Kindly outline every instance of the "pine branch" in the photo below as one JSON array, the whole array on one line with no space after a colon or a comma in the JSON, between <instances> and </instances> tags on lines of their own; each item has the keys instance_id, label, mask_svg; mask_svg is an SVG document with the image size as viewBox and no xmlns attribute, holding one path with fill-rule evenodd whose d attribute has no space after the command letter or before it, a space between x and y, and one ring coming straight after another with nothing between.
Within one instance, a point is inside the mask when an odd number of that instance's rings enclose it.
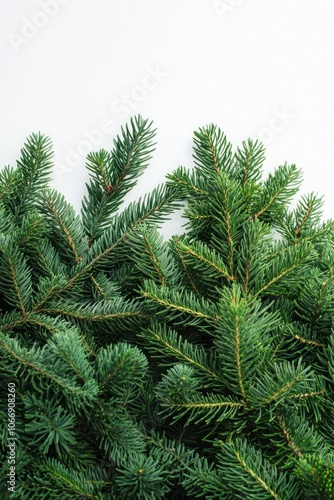
<instances>
[{"instance_id":1,"label":"pine branch","mask_svg":"<svg viewBox=\"0 0 334 500\"><path fill-rule=\"evenodd\" d=\"M175 360L193 367L196 371L197 377L202 378L202 388L214 386L225 386L225 381L221 374L221 367L215 355L208 354L202 346L194 346L190 343L174 330L155 322L149 328L141 332L140 336L143 340L145 347L152 353L152 357L158 359L161 366L168 366L171 359Z\"/></svg>"},{"instance_id":2,"label":"pine branch","mask_svg":"<svg viewBox=\"0 0 334 500\"><path fill-rule=\"evenodd\" d=\"M201 394L201 378L197 376L194 367L180 364L177 364L168 370L156 388L156 393L161 405L164 409L164 414L172 416L172 425L183 417L187 415L187 423L195 422L196 423L203 421L207 424L213 421L216 423L234 417L238 409L243 408L244 402L230 396L217 395L213 394Z\"/></svg>"},{"instance_id":3,"label":"pine branch","mask_svg":"<svg viewBox=\"0 0 334 500\"><path fill-rule=\"evenodd\" d=\"M221 315L214 338L214 344L217 349L222 366L224 377L232 388L234 393L240 395L246 404L249 397L249 392L257 375L261 373L268 367L273 347L269 333L277 324L279 320L278 315L267 311L260 302L243 296L240 287L234 284L230 290L224 290L220 303L220 311Z\"/></svg>"},{"instance_id":4,"label":"pine branch","mask_svg":"<svg viewBox=\"0 0 334 500\"><path fill-rule=\"evenodd\" d=\"M263 145L258 141L253 141L249 138L248 141L242 141L242 148L238 147L234 157L236 174L237 174L238 178L243 186L250 184L254 186L259 182L262 176L262 168L265 157L265 151Z\"/></svg>"},{"instance_id":5,"label":"pine branch","mask_svg":"<svg viewBox=\"0 0 334 500\"><path fill-rule=\"evenodd\" d=\"M152 122L144 121L140 115L130 120L130 126L126 125L122 132L121 136L114 140L114 150L110 153L104 150L89 154L87 158L87 167L91 175L91 182L87 184L88 196L84 198L82 206L82 219L86 234L89 240L89 247L98 238L109 225L111 215L116 212L129 190L135 186L138 178L147 166L153 150L153 139L156 131L152 129Z\"/></svg>"},{"instance_id":6,"label":"pine branch","mask_svg":"<svg viewBox=\"0 0 334 500\"><path fill-rule=\"evenodd\" d=\"M229 272L224 261L216 251L204 243L197 241L190 243L185 239L182 240L178 239L174 239L176 249L179 255L182 255L183 261L186 265L189 264L194 269L201 274L201 279L205 280L207 287L210 283L216 282L217 278L224 278L230 281L234 281L234 277L229 275Z\"/></svg>"},{"instance_id":7,"label":"pine branch","mask_svg":"<svg viewBox=\"0 0 334 500\"><path fill-rule=\"evenodd\" d=\"M45 218L51 236L51 240L65 260L67 264L79 263L83 258L87 244L84 235L83 227L79 217L75 215L74 209L65 200L64 196L52 190L45 192L39 206L41 212Z\"/></svg>"},{"instance_id":8,"label":"pine branch","mask_svg":"<svg viewBox=\"0 0 334 500\"><path fill-rule=\"evenodd\" d=\"M73 275L68 284L63 290L69 289L77 281L90 272L92 268L107 264L109 265L115 262L119 262L119 248L127 239L132 231L144 222L147 221L154 223L163 221L178 205L175 201L175 191L164 187L160 187L153 190L151 194L143 198L142 203L132 203L115 219L111 221L111 227L91 246L90 250L79 264L75 266Z\"/></svg>"},{"instance_id":9,"label":"pine branch","mask_svg":"<svg viewBox=\"0 0 334 500\"><path fill-rule=\"evenodd\" d=\"M232 153L231 144L227 140L225 135L221 130L221 129L212 124L205 127L200 128L198 132L194 132L194 157L196 169L202 173L207 175L209 179L218 175L223 171L228 171L232 158Z\"/></svg>"},{"instance_id":10,"label":"pine branch","mask_svg":"<svg viewBox=\"0 0 334 500\"><path fill-rule=\"evenodd\" d=\"M5 294L4 299L7 304L15 307L21 311L21 315L24 316L29 309L30 305L32 289L31 269L24 254L20 252L17 248L13 247L11 243L8 239L2 239L0 250L0 278L2 282L2 293Z\"/></svg>"},{"instance_id":11,"label":"pine branch","mask_svg":"<svg viewBox=\"0 0 334 500\"><path fill-rule=\"evenodd\" d=\"M32 381L35 387L47 382L54 384L58 391L62 391L67 395L69 404L72 410L92 405L97 393L97 385L95 381L91 380L83 385L79 385L77 379L77 373L74 373L72 366L65 361L56 365L54 356L56 348L54 345L52 350L45 347L43 349L33 346L29 349L20 346L17 340L6 335L0 332L0 350L8 366L16 366L15 371L20 370L21 376ZM85 378L84 374L80 377L81 381ZM75 345L72 346L75 352ZM82 349L80 344L80 350Z\"/></svg>"},{"instance_id":12,"label":"pine branch","mask_svg":"<svg viewBox=\"0 0 334 500\"><path fill-rule=\"evenodd\" d=\"M263 280L261 284L257 282L257 289L255 289L255 296L259 296L265 292L276 292L278 289L281 293L284 289L284 280L294 271L294 280L296 284L300 275L296 272L301 266L311 262L315 258L314 246L308 241L302 241L298 244L292 245L278 244L277 248L267 260L263 272ZM290 281L290 287L292 284Z\"/></svg>"},{"instance_id":13,"label":"pine branch","mask_svg":"<svg viewBox=\"0 0 334 500\"><path fill-rule=\"evenodd\" d=\"M173 172L167 175L166 177L170 185L177 186L178 190L187 198L191 199L194 194L198 197L203 196L204 198L209 195L209 191L207 189L208 179L204 179L196 170L190 171L185 169L184 167L180 166Z\"/></svg>"},{"instance_id":14,"label":"pine branch","mask_svg":"<svg viewBox=\"0 0 334 500\"><path fill-rule=\"evenodd\" d=\"M301 171L297 169L295 165L289 166L285 164L285 165L278 167L273 174L269 174L268 178L263 185L259 198L253 207L253 215L251 219L253 219L261 217L262 220L270 220L274 213L280 213L285 209L285 205L289 203L298 190L301 182Z\"/></svg>"},{"instance_id":15,"label":"pine branch","mask_svg":"<svg viewBox=\"0 0 334 500\"><path fill-rule=\"evenodd\" d=\"M250 398L254 404L266 404L273 403L277 404L282 403L286 404L294 398L298 398L298 404L302 405L308 397L313 398L318 396L324 393L324 389L318 377L313 372L310 366L304 367L301 359L296 363L290 363L286 362L278 363L273 363L272 370L264 374L261 378L257 378L253 386L250 390Z\"/></svg>"},{"instance_id":16,"label":"pine branch","mask_svg":"<svg viewBox=\"0 0 334 500\"><path fill-rule=\"evenodd\" d=\"M17 164L17 170L14 179L14 189L11 193L11 197L9 201L9 206L15 218L20 218L29 207L33 206L35 200L42 190L46 188L50 180L50 176L52 165L52 156L53 158L52 144L50 139L38 133L30 136L21 151L21 157Z\"/></svg>"},{"instance_id":17,"label":"pine branch","mask_svg":"<svg viewBox=\"0 0 334 500\"><path fill-rule=\"evenodd\" d=\"M297 482L293 479L288 478L286 473L278 471L276 467L263 458L261 451L248 444L245 440L238 439L233 442L223 444L218 457L219 462L217 467L227 483L235 498L263 499L288 500L301 498L301 492Z\"/></svg>"},{"instance_id":18,"label":"pine branch","mask_svg":"<svg viewBox=\"0 0 334 500\"><path fill-rule=\"evenodd\" d=\"M218 317L215 305L203 299L196 298L192 292L189 292L184 289L181 291L175 291L166 287L157 287L154 282L145 280L142 289L140 293L145 299L149 299L146 306L148 310L160 314L168 312L169 317L176 319L183 315L187 316L188 325L200 325L201 323L209 325L217 321Z\"/></svg>"},{"instance_id":19,"label":"pine branch","mask_svg":"<svg viewBox=\"0 0 334 500\"><path fill-rule=\"evenodd\" d=\"M127 244L129 249L131 260L137 264L137 267L140 271L142 276L146 278L151 279L161 286L165 286L170 282L172 283L177 277L175 266L169 251L168 245L158 231L156 227L151 227L144 224L137 227L136 231L130 233Z\"/></svg>"}]
</instances>

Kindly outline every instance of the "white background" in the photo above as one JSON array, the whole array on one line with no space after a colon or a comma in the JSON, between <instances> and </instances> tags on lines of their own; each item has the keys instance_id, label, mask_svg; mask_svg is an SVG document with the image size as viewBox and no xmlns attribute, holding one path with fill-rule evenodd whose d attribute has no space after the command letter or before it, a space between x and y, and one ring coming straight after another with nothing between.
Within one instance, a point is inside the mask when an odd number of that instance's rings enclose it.
<instances>
[{"instance_id":1,"label":"white background","mask_svg":"<svg viewBox=\"0 0 334 500\"><path fill-rule=\"evenodd\" d=\"M54 142L56 166L52 185L63 193L78 211L86 189L85 149L111 148L113 138L123 124L133 115L139 113L153 121L158 130L157 148L150 166L129 199L136 198L164 180L164 176L181 164L190 167L192 163L192 133L199 127L213 122L221 127L235 146L248 137L259 137L267 147L266 173L285 162L294 163L305 172L302 192L314 191L325 197L324 216L334 218L333 176L334 98L334 4L332 0L145 0L17 0L0 4L1 94L1 166L15 163L25 139L34 130L50 135ZM176 217L166 230L166 234L178 232L180 221Z\"/></svg>"}]
</instances>

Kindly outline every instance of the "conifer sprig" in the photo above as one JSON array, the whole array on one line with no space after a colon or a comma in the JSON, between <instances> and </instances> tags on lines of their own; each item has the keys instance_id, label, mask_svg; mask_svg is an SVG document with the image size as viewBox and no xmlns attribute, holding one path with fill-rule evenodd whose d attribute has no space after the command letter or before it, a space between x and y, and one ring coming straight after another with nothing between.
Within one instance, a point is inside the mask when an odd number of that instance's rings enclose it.
<instances>
[{"instance_id":1,"label":"conifer sprig","mask_svg":"<svg viewBox=\"0 0 334 500\"><path fill-rule=\"evenodd\" d=\"M0 450L4 459L0 465L0 495L5 499L9 432L5 407L8 383L15 384L16 438L16 490L13 497L21 500L63 498L117 499L222 498L333 500L334 496L334 439L333 435L334 333L333 326L334 222L321 222L322 199L313 193L303 196L293 209L288 208L301 183L301 172L293 165L282 165L265 178L263 172L264 148L258 141L246 140L235 152L221 129L212 124L194 133L194 170L178 167L161 186L119 211L125 197L147 166L154 147L155 132L150 122L136 116L123 128L110 149L90 153L86 159L90 178L80 217L62 195L48 187L52 153L50 140L38 133L28 139L16 168L6 167L0 174L0 384ZM159 234L159 225L185 202L186 230L167 241Z\"/></svg>"},{"instance_id":2,"label":"conifer sprig","mask_svg":"<svg viewBox=\"0 0 334 500\"><path fill-rule=\"evenodd\" d=\"M136 462L149 466L146 484L141 486L141 477L134 478L132 489L149 498L171 489L163 459L157 466L149 456L148 446L144 438L149 426L142 423L147 417L143 411L145 387L149 385L148 364L145 354L128 342L148 319L148 315L134 295L125 291L123 278L130 272L135 283L142 279L126 244L137 239L133 232L145 227L151 235L154 225L164 222L178 205L176 190L169 186L160 186L137 202L133 202L117 216L116 211L147 165L153 150L154 129L148 121L136 116L122 130L109 153L104 150L90 154L86 160L91 179L80 218L62 195L48 186L52 155L51 140L39 134L33 134L26 142L16 169L7 166L0 174L0 309L1 403L6 396L6 385L15 382L16 394L17 470L16 497L26 500L33 498L120 498L128 493L127 481ZM6 496L7 446L8 428L0 426L2 456L0 496ZM153 478L161 469L163 478L154 483ZM166 273L173 273L165 263Z\"/></svg>"}]
</instances>

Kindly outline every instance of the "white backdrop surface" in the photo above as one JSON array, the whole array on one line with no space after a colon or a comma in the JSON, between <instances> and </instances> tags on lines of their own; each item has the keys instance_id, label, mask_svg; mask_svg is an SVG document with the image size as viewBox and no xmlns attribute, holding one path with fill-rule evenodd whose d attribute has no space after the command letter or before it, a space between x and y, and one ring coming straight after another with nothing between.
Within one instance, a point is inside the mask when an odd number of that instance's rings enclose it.
<instances>
[{"instance_id":1,"label":"white backdrop surface","mask_svg":"<svg viewBox=\"0 0 334 500\"><path fill-rule=\"evenodd\" d=\"M259 137L267 147L266 173L285 162L295 164L305 172L302 192L314 191L325 197L324 217L334 218L333 175L334 101L334 2L329 0L128 0L17 0L0 4L1 100L0 134L2 147L1 166L15 163L25 139L32 132L42 131L53 139L55 151L55 169L52 183L79 211L88 175L84 167L86 151L112 147L112 140L129 118L138 113L153 121L158 130L156 151L150 165L127 200L136 198L164 180L165 174L180 165L192 166L192 133L199 127L213 122L221 127L235 146L248 137ZM165 229L166 236L179 231L180 220L176 217Z\"/></svg>"}]
</instances>

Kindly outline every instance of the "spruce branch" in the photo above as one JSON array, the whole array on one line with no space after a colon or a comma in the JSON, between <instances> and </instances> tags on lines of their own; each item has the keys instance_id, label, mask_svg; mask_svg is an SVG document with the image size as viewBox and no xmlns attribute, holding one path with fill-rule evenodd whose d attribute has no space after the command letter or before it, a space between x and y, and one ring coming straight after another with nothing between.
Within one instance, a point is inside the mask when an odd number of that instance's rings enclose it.
<instances>
[{"instance_id":1,"label":"spruce branch","mask_svg":"<svg viewBox=\"0 0 334 500\"><path fill-rule=\"evenodd\" d=\"M175 266L170 254L170 251L167 243L159 233L156 227L149 226L144 223L137 227L136 231L130 233L127 244L132 253L130 257L140 271L142 276L153 280L158 284L162 286L172 283L177 279L177 274Z\"/></svg>"},{"instance_id":2,"label":"spruce branch","mask_svg":"<svg viewBox=\"0 0 334 500\"><path fill-rule=\"evenodd\" d=\"M198 131L194 132L194 160L196 169L202 173L207 174L209 178L219 175L223 171L227 171L231 165L232 153L232 148L225 135L221 129L213 124L200 128Z\"/></svg>"},{"instance_id":3,"label":"spruce branch","mask_svg":"<svg viewBox=\"0 0 334 500\"><path fill-rule=\"evenodd\" d=\"M263 458L261 451L248 444L245 440L238 439L233 442L222 444L220 453L218 455L219 462L217 467L227 483L235 498L242 498L267 499L272 498L276 500L288 500L301 498L301 492L298 484L294 479L288 478L286 473L278 471L276 467L267 460Z\"/></svg>"},{"instance_id":4,"label":"spruce branch","mask_svg":"<svg viewBox=\"0 0 334 500\"><path fill-rule=\"evenodd\" d=\"M234 156L235 168L238 178L244 187L251 183L254 188L261 179L263 163L265 159L265 151L263 145L258 140L254 141L248 138L248 141L242 141L242 147L237 147L237 151Z\"/></svg>"},{"instance_id":5,"label":"spruce branch","mask_svg":"<svg viewBox=\"0 0 334 500\"><path fill-rule=\"evenodd\" d=\"M31 134L21 151L21 157L17 164L17 168L10 199L8 201L8 205L15 218L20 218L29 207L33 206L36 200L37 196L48 184L52 167L52 162L51 160L53 156L52 145L50 138L39 134Z\"/></svg>"},{"instance_id":6,"label":"spruce branch","mask_svg":"<svg viewBox=\"0 0 334 500\"><path fill-rule=\"evenodd\" d=\"M139 115L130 120L130 124L122 128L121 135L114 140L114 148L110 153L104 150L89 154L87 158L87 167L91 176L90 182L87 186L88 195L84 197L81 211L84 228L89 241L89 247L98 238L109 225L110 218L117 210L131 188L135 186L138 178L147 167L153 151L155 132L152 128L152 122L145 120Z\"/></svg>"},{"instance_id":7,"label":"spruce branch","mask_svg":"<svg viewBox=\"0 0 334 500\"><path fill-rule=\"evenodd\" d=\"M46 219L51 238L52 243L56 245L59 252L64 258L67 264L77 263L81 261L85 252L86 246L82 224L79 217L75 215L74 209L66 202L64 196L52 190L44 192L39 207L40 211Z\"/></svg>"},{"instance_id":8,"label":"spruce branch","mask_svg":"<svg viewBox=\"0 0 334 500\"><path fill-rule=\"evenodd\" d=\"M7 304L15 307L20 310L22 316L24 316L29 309L30 305L32 289L32 271L25 256L18 248L13 246L9 240L3 239L0 251L0 278L2 282L2 293L5 294L4 299Z\"/></svg>"},{"instance_id":9,"label":"spruce branch","mask_svg":"<svg viewBox=\"0 0 334 500\"><path fill-rule=\"evenodd\" d=\"M140 334L145 344L145 347L152 353L152 357L158 359L161 366L169 366L171 358L185 364L194 367L198 377L202 378L202 387L219 386L223 386L226 382L221 373L221 367L216 356L208 354L202 346L194 346L188 340L183 338L178 332L156 322L153 322L151 326Z\"/></svg>"},{"instance_id":10,"label":"spruce branch","mask_svg":"<svg viewBox=\"0 0 334 500\"><path fill-rule=\"evenodd\" d=\"M126 194L146 168L152 152L155 133L150 122L136 116L124 127L111 148L88 154L87 162L90 178L80 217L64 197L47 186L51 165L51 142L41 134L29 137L16 168L6 167L0 174L0 376L3 382L0 388L0 450L7 464L8 455L5 404L8 390L15 382L17 497L24 500L42 498L91 498L96 500L122 498L221 498L332 499L334 482L333 387L334 380L333 329L334 222L321 222L322 199L314 194L304 195L293 210L288 208L302 180L299 169L285 164L263 180L264 147L257 141L247 140L234 152L222 129L211 124L194 133L194 170L180 167L167 177L167 182L118 212ZM165 242L158 227L185 203L185 231ZM6 496L6 465L0 465L0 496Z\"/></svg>"},{"instance_id":11,"label":"spruce branch","mask_svg":"<svg viewBox=\"0 0 334 500\"><path fill-rule=\"evenodd\" d=\"M175 319L185 314L188 319L188 325L206 325L211 325L218 320L217 309L215 305L204 299L198 299L193 293L183 289L176 291L167 287L159 287L152 281L145 280L141 292L142 298L147 299L147 306L149 310L153 311L157 314L166 314L166 309L170 317Z\"/></svg>"},{"instance_id":12,"label":"spruce branch","mask_svg":"<svg viewBox=\"0 0 334 500\"><path fill-rule=\"evenodd\" d=\"M278 167L273 174L269 174L268 178L263 185L259 198L253 206L253 214L251 219L260 218L264 220L270 220L275 211L281 214L287 204L291 201L293 196L297 193L301 183L301 171L297 169L295 165L289 166L286 164Z\"/></svg>"},{"instance_id":13,"label":"spruce branch","mask_svg":"<svg viewBox=\"0 0 334 500\"><path fill-rule=\"evenodd\" d=\"M204 243L195 241L189 244L187 240L174 239L175 245L178 255L182 256L182 260L186 265L189 264L201 274L203 280L204 278L208 286L210 281L216 282L217 278L224 278L230 281L234 281L234 277L229 275L229 272L224 261L217 252Z\"/></svg>"}]
</instances>

